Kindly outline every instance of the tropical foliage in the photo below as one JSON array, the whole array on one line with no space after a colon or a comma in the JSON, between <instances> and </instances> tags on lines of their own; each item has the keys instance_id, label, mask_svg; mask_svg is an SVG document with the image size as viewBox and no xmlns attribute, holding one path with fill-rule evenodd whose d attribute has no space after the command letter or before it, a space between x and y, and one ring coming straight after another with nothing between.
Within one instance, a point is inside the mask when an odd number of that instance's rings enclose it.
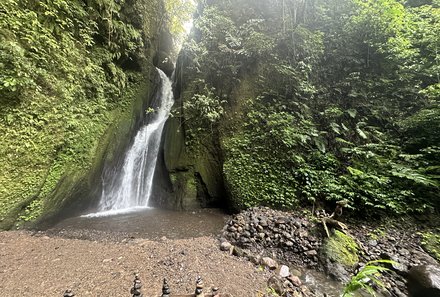
<instances>
[{"instance_id":1,"label":"tropical foliage","mask_svg":"<svg viewBox=\"0 0 440 297\"><path fill-rule=\"evenodd\" d=\"M398 263L388 260L377 260L368 262L358 273L354 275L346 285L343 292L341 296L344 297L350 297L357 296L356 293L358 291L362 291L367 292L369 296L376 296L376 292L375 288L382 290L386 290L384 283L380 279L381 274L384 272L389 271L389 269L379 265L382 264L389 264L393 265Z\"/></svg>"},{"instance_id":2,"label":"tropical foliage","mask_svg":"<svg viewBox=\"0 0 440 297\"><path fill-rule=\"evenodd\" d=\"M22 220L33 220L41 214L43 208L50 207L47 198L63 178L79 177L89 170L99 148L98 143L111 123L117 121L129 108L140 82L151 67L149 62L153 41L157 37L160 17L165 12L162 1L150 0L129 1L97 0L80 1L50 0L37 1L29 0L5 0L0 3L0 136L0 226L10 226L18 212Z\"/></svg>"},{"instance_id":3,"label":"tropical foliage","mask_svg":"<svg viewBox=\"0 0 440 297\"><path fill-rule=\"evenodd\" d=\"M195 23L195 29L181 56L181 61L189 79L182 80L184 106L191 106L193 110L183 110L184 123L190 146L195 147L200 143L206 145L208 139L219 139L222 145L218 152L224 157L224 176L234 207L241 208L260 204L288 208L304 204L349 199L349 206L359 211L401 213L417 211L431 211L439 207L439 140L437 131L440 127L439 116L439 61L440 11L438 1L413 4L394 0L369 1L339 0L309 2L300 0L260 1L241 0L232 2L224 1L211 1L204 7ZM212 107L198 104L200 90L212 90L211 100L203 100ZM215 109L220 105L224 111L213 122L203 110ZM189 120L195 114L211 123L209 132L201 121Z\"/></svg>"}]
</instances>

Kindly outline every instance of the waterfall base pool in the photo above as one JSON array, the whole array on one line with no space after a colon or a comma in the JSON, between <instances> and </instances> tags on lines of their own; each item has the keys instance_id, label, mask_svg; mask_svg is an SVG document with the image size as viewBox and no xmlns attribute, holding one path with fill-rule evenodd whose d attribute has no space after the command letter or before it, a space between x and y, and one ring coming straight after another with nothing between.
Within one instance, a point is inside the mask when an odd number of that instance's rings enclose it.
<instances>
[{"instance_id":1,"label":"waterfall base pool","mask_svg":"<svg viewBox=\"0 0 440 297\"><path fill-rule=\"evenodd\" d=\"M203 209L191 211L175 211L151 208L134 210L126 213L104 216L92 216L86 217L82 216L70 218L60 222L45 232L45 233L68 238L84 239L95 241L111 241L124 242L128 240L148 239L149 240L174 239L196 238L203 236L215 236L220 235L222 229L230 217L219 209ZM301 279L305 285L317 292L324 292L330 297L338 297L343 287L341 283L332 280L323 273L301 267L294 267L299 269L302 273ZM323 296L321 293L316 296Z\"/></svg>"},{"instance_id":2,"label":"waterfall base pool","mask_svg":"<svg viewBox=\"0 0 440 297\"><path fill-rule=\"evenodd\" d=\"M165 237L169 239L177 239L190 238L211 235L219 235L228 217L225 213L218 209L205 209L189 211L175 211L151 208L146 209L141 209L126 213L108 216L90 217L84 217L84 216L69 218L60 222L48 230L49 233L60 235L72 238L88 239L92 240L105 238L116 239L131 237L156 240Z\"/></svg>"}]
</instances>

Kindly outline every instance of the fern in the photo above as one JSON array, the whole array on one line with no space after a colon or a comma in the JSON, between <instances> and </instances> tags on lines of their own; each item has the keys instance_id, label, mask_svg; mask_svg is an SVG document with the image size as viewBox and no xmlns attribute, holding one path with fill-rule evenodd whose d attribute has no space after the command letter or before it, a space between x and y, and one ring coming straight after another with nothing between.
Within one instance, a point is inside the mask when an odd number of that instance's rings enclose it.
<instances>
[{"instance_id":1,"label":"fern","mask_svg":"<svg viewBox=\"0 0 440 297\"><path fill-rule=\"evenodd\" d=\"M405 166L398 165L394 165L392 170L391 172L393 176L410 180L418 184L425 186L429 186L438 187L439 183L436 181L430 178L428 175L419 173L415 170Z\"/></svg>"},{"instance_id":2,"label":"fern","mask_svg":"<svg viewBox=\"0 0 440 297\"><path fill-rule=\"evenodd\" d=\"M363 290L367 292L370 296L376 296L376 292L373 286L376 286L382 289L385 289L385 286L381 280L379 279L382 273L389 270L388 268L380 266L374 265L382 263L391 264L396 264L396 262L389 260L376 260L368 262L356 275L354 275L351 279L346 285L343 292L341 296L344 297L350 297L355 296L354 293L359 290Z\"/></svg>"}]
</instances>

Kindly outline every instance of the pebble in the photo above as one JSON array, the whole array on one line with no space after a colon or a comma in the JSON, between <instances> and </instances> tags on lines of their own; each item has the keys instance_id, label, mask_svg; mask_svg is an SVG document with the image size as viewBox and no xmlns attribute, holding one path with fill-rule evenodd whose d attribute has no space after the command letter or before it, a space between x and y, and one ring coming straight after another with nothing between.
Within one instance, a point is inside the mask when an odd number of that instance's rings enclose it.
<instances>
[{"instance_id":1,"label":"pebble","mask_svg":"<svg viewBox=\"0 0 440 297\"><path fill-rule=\"evenodd\" d=\"M278 263L276 261L269 257L263 257L261 260L261 264L267 267L272 270L276 269L278 267Z\"/></svg>"},{"instance_id":2,"label":"pebble","mask_svg":"<svg viewBox=\"0 0 440 297\"><path fill-rule=\"evenodd\" d=\"M306 251L305 253L308 257L312 257L317 255L318 254L316 250L308 250L310 251Z\"/></svg>"},{"instance_id":3,"label":"pebble","mask_svg":"<svg viewBox=\"0 0 440 297\"><path fill-rule=\"evenodd\" d=\"M291 275L287 277L287 281L288 279L292 284L293 285L297 287L303 286L302 285L302 283L298 276L292 275Z\"/></svg>"},{"instance_id":4,"label":"pebble","mask_svg":"<svg viewBox=\"0 0 440 297\"><path fill-rule=\"evenodd\" d=\"M286 278L290 275L289 267L285 265L281 265L279 273L279 276Z\"/></svg>"},{"instance_id":5,"label":"pebble","mask_svg":"<svg viewBox=\"0 0 440 297\"><path fill-rule=\"evenodd\" d=\"M226 241L224 242L222 242L220 246L220 249L223 251L230 251L231 247L232 249L232 244Z\"/></svg>"}]
</instances>

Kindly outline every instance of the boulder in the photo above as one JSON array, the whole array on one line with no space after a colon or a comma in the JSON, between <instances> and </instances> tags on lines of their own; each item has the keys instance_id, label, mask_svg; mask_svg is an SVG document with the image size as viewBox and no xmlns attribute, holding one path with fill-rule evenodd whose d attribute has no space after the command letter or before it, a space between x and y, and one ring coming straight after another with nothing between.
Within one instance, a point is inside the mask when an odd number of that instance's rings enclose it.
<instances>
[{"instance_id":1,"label":"boulder","mask_svg":"<svg viewBox=\"0 0 440 297\"><path fill-rule=\"evenodd\" d=\"M286 278L291 282L293 286L298 287L302 286L302 283L298 276L290 275L290 276Z\"/></svg>"},{"instance_id":2,"label":"boulder","mask_svg":"<svg viewBox=\"0 0 440 297\"><path fill-rule=\"evenodd\" d=\"M278 267L278 263L274 260L271 258L267 257L263 257L261 261L261 264L267 267L272 270L276 269Z\"/></svg>"},{"instance_id":3,"label":"boulder","mask_svg":"<svg viewBox=\"0 0 440 297\"><path fill-rule=\"evenodd\" d=\"M268 280L267 283L268 287L273 289L277 294L281 296L284 292L284 288L283 281L280 277L275 276L271 276Z\"/></svg>"},{"instance_id":4,"label":"boulder","mask_svg":"<svg viewBox=\"0 0 440 297\"><path fill-rule=\"evenodd\" d=\"M440 267L435 265L422 265L413 267L409 270L408 277L408 282L407 284L409 293L411 297L440 297Z\"/></svg>"},{"instance_id":5,"label":"boulder","mask_svg":"<svg viewBox=\"0 0 440 297\"><path fill-rule=\"evenodd\" d=\"M229 241L225 241L221 243L220 248L223 251L230 251L232 247L231 243L227 242Z\"/></svg>"},{"instance_id":6,"label":"boulder","mask_svg":"<svg viewBox=\"0 0 440 297\"><path fill-rule=\"evenodd\" d=\"M358 257L359 248L355 241L352 237L337 230L334 230L330 238L327 238L322 246L319 254L321 262L323 263L328 274L332 276L335 279L341 281L349 281L349 272L359 261L359 255Z\"/></svg>"}]
</instances>

